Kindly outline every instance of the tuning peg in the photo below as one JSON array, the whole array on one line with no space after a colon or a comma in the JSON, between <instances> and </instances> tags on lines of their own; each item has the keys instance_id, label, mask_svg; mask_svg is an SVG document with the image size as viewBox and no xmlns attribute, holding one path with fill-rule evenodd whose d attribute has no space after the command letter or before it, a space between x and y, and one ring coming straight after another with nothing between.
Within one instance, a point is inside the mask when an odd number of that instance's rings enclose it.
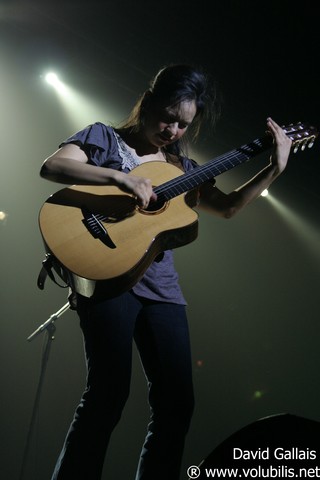
<instances>
[{"instance_id":1,"label":"tuning peg","mask_svg":"<svg viewBox=\"0 0 320 480\"><path fill-rule=\"evenodd\" d=\"M314 144L315 138L314 136L313 136L308 143L308 148L312 148Z\"/></svg>"}]
</instances>

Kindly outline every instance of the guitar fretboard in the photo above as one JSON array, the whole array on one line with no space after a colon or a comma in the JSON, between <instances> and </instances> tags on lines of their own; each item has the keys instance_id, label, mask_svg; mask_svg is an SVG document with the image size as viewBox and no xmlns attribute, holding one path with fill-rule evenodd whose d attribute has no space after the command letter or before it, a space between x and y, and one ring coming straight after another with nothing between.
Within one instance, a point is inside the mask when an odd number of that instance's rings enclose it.
<instances>
[{"instance_id":1,"label":"guitar fretboard","mask_svg":"<svg viewBox=\"0 0 320 480\"><path fill-rule=\"evenodd\" d=\"M267 149L272 145L272 140L270 136L267 136L253 141L218 157L216 157L205 164L189 171L182 175L162 184L154 189L154 190L158 197L157 202L161 203L193 189L221 174L247 161Z\"/></svg>"}]
</instances>

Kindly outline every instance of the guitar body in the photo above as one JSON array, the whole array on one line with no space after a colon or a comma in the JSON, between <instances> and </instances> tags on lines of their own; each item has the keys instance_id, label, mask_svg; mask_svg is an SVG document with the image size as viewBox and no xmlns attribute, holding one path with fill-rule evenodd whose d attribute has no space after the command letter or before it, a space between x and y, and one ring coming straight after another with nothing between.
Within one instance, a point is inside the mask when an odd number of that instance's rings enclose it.
<instances>
[{"instance_id":1,"label":"guitar body","mask_svg":"<svg viewBox=\"0 0 320 480\"><path fill-rule=\"evenodd\" d=\"M54 257L58 266L67 271L68 279L75 290L80 294L91 297L101 291L106 291L111 296L130 289L143 275L153 260L163 251L190 243L197 237L198 227L198 214L190 207L196 205L196 192L178 196L156 207L153 211L140 209L132 197L114 186L80 186L76 185L61 190L49 197L40 210L39 224L46 251ZM151 179L153 186L157 186L184 174L181 170L170 164L162 162L147 162L134 169L128 175L135 175Z\"/></svg>"}]
</instances>

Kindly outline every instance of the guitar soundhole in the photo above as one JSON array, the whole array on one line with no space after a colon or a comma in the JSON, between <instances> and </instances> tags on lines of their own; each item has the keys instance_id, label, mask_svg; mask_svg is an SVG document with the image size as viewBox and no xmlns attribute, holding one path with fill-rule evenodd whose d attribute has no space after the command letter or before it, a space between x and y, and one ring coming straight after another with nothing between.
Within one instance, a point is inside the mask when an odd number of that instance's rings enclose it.
<instances>
[{"instance_id":1,"label":"guitar soundhole","mask_svg":"<svg viewBox=\"0 0 320 480\"><path fill-rule=\"evenodd\" d=\"M168 201L162 201L158 200L154 202L151 202L147 208L148 209L144 209L140 207L137 207L141 214L142 213L148 215L158 214L163 212L168 207L169 203Z\"/></svg>"}]
</instances>

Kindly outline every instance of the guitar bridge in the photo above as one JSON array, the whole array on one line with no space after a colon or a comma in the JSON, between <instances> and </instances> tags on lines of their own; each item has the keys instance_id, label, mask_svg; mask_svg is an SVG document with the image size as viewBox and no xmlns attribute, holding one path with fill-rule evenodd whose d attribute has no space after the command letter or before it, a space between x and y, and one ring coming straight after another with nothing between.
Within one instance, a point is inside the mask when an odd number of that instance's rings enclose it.
<instances>
[{"instance_id":1,"label":"guitar bridge","mask_svg":"<svg viewBox=\"0 0 320 480\"><path fill-rule=\"evenodd\" d=\"M116 246L109 235L106 229L97 217L96 215L89 211L86 207L82 207L81 210L84 217L82 221L91 235L95 238L101 241L110 248L116 248Z\"/></svg>"}]
</instances>

